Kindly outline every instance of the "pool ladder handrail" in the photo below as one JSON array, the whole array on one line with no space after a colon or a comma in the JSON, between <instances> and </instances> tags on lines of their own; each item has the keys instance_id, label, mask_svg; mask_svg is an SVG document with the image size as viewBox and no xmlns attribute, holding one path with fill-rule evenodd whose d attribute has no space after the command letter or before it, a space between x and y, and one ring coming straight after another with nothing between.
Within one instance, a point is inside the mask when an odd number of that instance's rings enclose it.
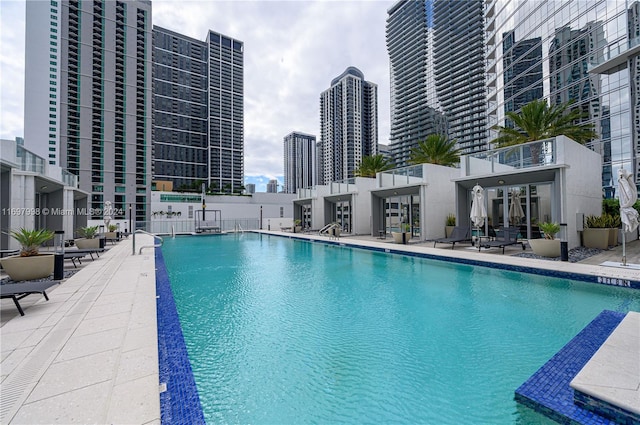
<instances>
[{"instance_id":1,"label":"pool ladder handrail","mask_svg":"<svg viewBox=\"0 0 640 425\"><path fill-rule=\"evenodd\" d=\"M235 233L239 233L237 232L240 231L240 233L244 233L244 229L242 227L239 223L236 223L235 226Z\"/></svg>"},{"instance_id":2,"label":"pool ladder handrail","mask_svg":"<svg viewBox=\"0 0 640 425\"><path fill-rule=\"evenodd\" d=\"M155 234L139 229L133 233L132 255L136 255L136 248L135 237L137 233L140 233L149 235L160 241L160 243L158 244L141 246L138 253L139 255L141 254L143 249L146 248L152 248L161 247L163 244L163 238Z\"/></svg>"}]
</instances>

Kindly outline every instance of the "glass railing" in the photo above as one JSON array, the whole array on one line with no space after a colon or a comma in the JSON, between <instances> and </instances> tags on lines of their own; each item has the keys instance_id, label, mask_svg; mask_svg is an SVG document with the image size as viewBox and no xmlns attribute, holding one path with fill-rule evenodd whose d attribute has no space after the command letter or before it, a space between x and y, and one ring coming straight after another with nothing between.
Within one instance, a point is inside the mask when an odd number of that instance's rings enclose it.
<instances>
[{"instance_id":1,"label":"glass railing","mask_svg":"<svg viewBox=\"0 0 640 425\"><path fill-rule=\"evenodd\" d=\"M298 195L298 199L303 199L312 198L316 197L316 189L314 188L299 188L297 191Z\"/></svg>"},{"instance_id":2,"label":"glass railing","mask_svg":"<svg viewBox=\"0 0 640 425\"><path fill-rule=\"evenodd\" d=\"M62 170L62 180L65 186L70 186L76 188L78 187L78 177L75 175L65 170Z\"/></svg>"},{"instance_id":3,"label":"glass railing","mask_svg":"<svg viewBox=\"0 0 640 425\"><path fill-rule=\"evenodd\" d=\"M472 154L465 157L466 163L467 175L483 175L498 172L508 172L517 169L545 166L556 163L557 157L555 139L547 139L539 141Z\"/></svg>"},{"instance_id":4,"label":"glass railing","mask_svg":"<svg viewBox=\"0 0 640 425\"><path fill-rule=\"evenodd\" d=\"M357 188L355 184L355 178L351 178L340 181L330 182L330 193L333 194L347 193L356 192Z\"/></svg>"},{"instance_id":5,"label":"glass railing","mask_svg":"<svg viewBox=\"0 0 640 425\"><path fill-rule=\"evenodd\" d=\"M24 147L17 145L17 158L20 164L20 169L23 171L35 172L43 175L45 166L45 160L42 158L25 149Z\"/></svg>"},{"instance_id":6,"label":"glass railing","mask_svg":"<svg viewBox=\"0 0 640 425\"><path fill-rule=\"evenodd\" d=\"M626 42L622 41L622 40L615 43L607 46L603 49L602 54L599 58L596 58L596 62L592 61L588 64L588 68L591 69L602 64L619 56L639 45L640 45L640 37L636 37L631 39Z\"/></svg>"},{"instance_id":7,"label":"glass railing","mask_svg":"<svg viewBox=\"0 0 640 425\"><path fill-rule=\"evenodd\" d=\"M390 187L407 185L412 184L418 184L424 182L423 164L421 164L384 171L379 174L379 183L380 187Z\"/></svg>"}]
</instances>

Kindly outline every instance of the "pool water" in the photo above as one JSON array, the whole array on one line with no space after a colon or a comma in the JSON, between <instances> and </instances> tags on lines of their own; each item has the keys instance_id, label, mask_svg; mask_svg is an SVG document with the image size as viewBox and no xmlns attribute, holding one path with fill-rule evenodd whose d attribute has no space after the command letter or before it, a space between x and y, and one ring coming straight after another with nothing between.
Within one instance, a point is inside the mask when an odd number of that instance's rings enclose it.
<instances>
[{"instance_id":1,"label":"pool water","mask_svg":"<svg viewBox=\"0 0 640 425\"><path fill-rule=\"evenodd\" d=\"M256 234L169 238L162 248L204 414L208 423L436 423L513 424L543 423L547 420L514 402L514 390L604 309L619 311L640 310L640 291L362 250Z\"/></svg>"}]
</instances>

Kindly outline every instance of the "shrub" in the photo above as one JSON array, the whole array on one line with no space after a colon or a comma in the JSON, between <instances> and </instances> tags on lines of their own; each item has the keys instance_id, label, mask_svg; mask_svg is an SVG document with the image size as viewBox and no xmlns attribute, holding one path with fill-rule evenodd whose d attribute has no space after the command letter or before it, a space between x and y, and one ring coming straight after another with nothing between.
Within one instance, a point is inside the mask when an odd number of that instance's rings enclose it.
<instances>
[{"instance_id":1,"label":"shrub","mask_svg":"<svg viewBox=\"0 0 640 425\"><path fill-rule=\"evenodd\" d=\"M38 255L38 248L45 242L53 238L55 234L50 230L45 229L29 230L22 228L16 231L11 231L11 235L21 246L20 256L24 257L29 256Z\"/></svg>"}]
</instances>

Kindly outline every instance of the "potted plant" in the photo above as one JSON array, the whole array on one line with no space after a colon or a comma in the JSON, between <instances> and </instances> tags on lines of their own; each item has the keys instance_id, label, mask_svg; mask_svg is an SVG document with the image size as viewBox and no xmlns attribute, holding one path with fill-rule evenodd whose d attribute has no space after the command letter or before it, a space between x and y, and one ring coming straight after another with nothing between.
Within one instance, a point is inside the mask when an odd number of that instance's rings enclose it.
<instances>
[{"instance_id":1,"label":"potted plant","mask_svg":"<svg viewBox=\"0 0 640 425\"><path fill-rule=\"evenodd\" d=\"M560 240L555 239L555 235L560 231L560 224L553 222L544 222L539 224L540 229L544 234L544 238L532 239L528 241L533 251L537 255L547 257L559 257L561 254L561 249Z\"/></svg>"},{"instance_id":2,"label":"potted plant","mask_svg":"<svg viewBox=\"0 0 640 425\"><path fill-rule=\"evenodd\" d=\"M107 226L107 232L105 232L105 237L106 239L114 241L118 239L117 230L117 225L111 224Z\"/></svg>"},{"instance_id":3,"label":"potted plant","mask_svg":"<svg viewBox=\"0 0 640 425\"><path fill-rule=\"evenodd\" d=\"M296 219L292 222L294 223L294 233L300 233L302 230L301 221L300 219Z\"/></svg>"},{"instance_id":4,"label":"potted plant","mask_svg":"<svg viewBox=\"0 0 640 425\"><path fill-rule=\"evenodd\" d=\"M451 214L448 214L446 218L445 229L445 235L447 238L450 237L456 224L456 217L454 214L450 213Z\"/></svg>"},{"instance_id":5,"label":"potted plant","mask_svg":"<svg viewBox=\"0 0 640 425\"><path fill-rule=\"evenodd\" d=\"M607 227L606 219L602 216L593 216L587 216L585 220L586 222L585 228L583 232L583 246L590 248L594 248L606 250L608 248L609 240L609 230Z\"/></svg>"},{"instance_id":6,"label":"potted plant","mask_svg":"<svg viewBox=\"0 0 640 425\"><path fill-rule=\"evenodd\" d=\"M96 249L100 248L100 240L96 236L98 232L98 226L90 226L77 229L77 233L82 237L75 239L75 245L80 249Z\"/></svg>"},{"instance_id":7,"label":"potted plant","mask_svg":"<svg viewBox=\"0 0 640 425\"><path fill-rule=\"evenodd\" d=\"M401 232L391 232L395 243L403 244L407 244L411 237L410 226L408 223L404 223L406 224L401 224Z\"/></svg>"},{"instance_id":8,"label":"potted plant","mask_svg":"<svg viewBox=\"0 0 640 425\"><path fill-rule=\"evenodd\" d=\"M619 214L609 214L605 213L603 216L606 222L606 226L609 230L609 237L608 246L618 246L618 235L621 225L621 220Z\"/></svg>"},{"instance_id":9,"label":"potted plant","mask_svg":"<svg viewBox=\"0 0 640 425\"><path fill-rule=\"evenodd\" d=\"M15 281L39 279L47 277L53 273L54 269L54 254L39 254L39 247L45 242L52 239L55 235L52 231L44 229L32 230L22 228L16 231L11 231L11 235L21 246L21 251L19 255L0 259L0 263L11 279Z\"/></svg>"}]
</instances>

